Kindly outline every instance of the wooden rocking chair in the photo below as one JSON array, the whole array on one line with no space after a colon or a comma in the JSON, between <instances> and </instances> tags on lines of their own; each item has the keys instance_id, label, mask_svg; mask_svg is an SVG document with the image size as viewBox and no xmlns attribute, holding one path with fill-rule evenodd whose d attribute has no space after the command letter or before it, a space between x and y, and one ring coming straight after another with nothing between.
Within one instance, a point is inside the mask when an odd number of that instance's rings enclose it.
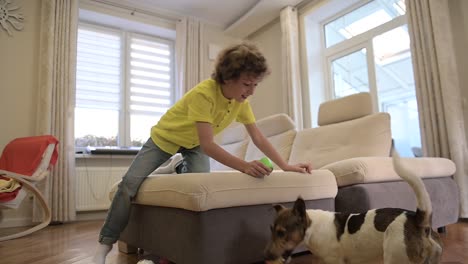
<instances>
[{"instance_id":1,"label":"wooden rocking chair","mask_svg":"<svg viewBox=\"0 0 468 264\"><path fill-rule=\"evenodd\" d=\"M15 185L12 192L4 189L0 194L0 209L17 209L21 202L27 195L24 189L28 190L36 197L44 212L42 222L26 230L9 235L0 237L0 241L4 241L21 237L32 233L48 226L51 221L51 211L44 197L36 187L36 183L48 176L52 167L57 161L58 157L57 146L59 142L55 137L49 135L17 138L10 142L4 149L0 158L0 176L4 183ZM17 187L21 184L21 189Z\"/></svg>"}]
</instances>

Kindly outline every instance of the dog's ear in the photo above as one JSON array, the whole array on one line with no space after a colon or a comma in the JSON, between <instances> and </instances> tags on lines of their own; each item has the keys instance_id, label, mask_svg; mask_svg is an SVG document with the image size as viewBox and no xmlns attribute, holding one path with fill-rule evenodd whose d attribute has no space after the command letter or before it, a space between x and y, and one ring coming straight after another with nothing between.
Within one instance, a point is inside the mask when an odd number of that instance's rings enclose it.
<instances>
[{"instance_id":1,"label":"dog's ear","mask_svg":"<svg viewBox=\"0 0 468 264\"><path fill-rule=\"evenodd\" d=\"M275 210L278 215L281 211L286 209L287 208L280 204L276 204L274 205L273 206L273 207Z\"/></svg>"},{"instance_id":2,"label":"dog's ear","mask_svg":"<svg viewBox=\"0 0 468 264\"><path fill-rule=\"evenodd\" d=\"M293 213L298 216L305 219L306 215L306 210L305 201L299 196L295 202L294 204Z\"/></svg>"}]
</instances>

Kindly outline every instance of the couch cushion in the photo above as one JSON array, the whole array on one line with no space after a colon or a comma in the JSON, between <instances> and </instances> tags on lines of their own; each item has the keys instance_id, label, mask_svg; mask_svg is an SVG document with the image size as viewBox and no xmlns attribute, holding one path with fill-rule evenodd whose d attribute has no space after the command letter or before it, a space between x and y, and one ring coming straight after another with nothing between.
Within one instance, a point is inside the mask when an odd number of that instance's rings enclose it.
<instances>
[{"instance_id":1,"label":"couch cushion","mask_svg":"<svg viewBox=\"0 0 468 264\"><path fill-rule=\"evenodd\" d=\"M313 168L320 168L333 162L356 157L368 157L372 156L377 157L390 156L391 141L390 116L388 113L378 113L353 120L325 126L298 131L293 144L289 161L290 163L305 162L312 162Z\"/></svg>"},{"instance_id":2,"label":"couch cushion","mask_svg":"<svg viewBox=\"0 0 468 264\"><path fill-rule=\"evenodd\" d=\"M293 121L288 115L284 114L276 114L264 118L257 121L256 124L260 131L267 137L278 135L290 130L295 130L295 125Z\"/></svg>"},{"instance_id":3,"label":"couch cushion","mask_svg":"<svg viewBox=\"0 0 468 264\"><path fill-rule=\"evenodd\" d=\"M251 205L280 203L295 201L300 194L305 200L311 200L333 198L337 195L337 187L334 175L329 170L316 170L311 174L307 174L291 172L276 171L264 178L255 178L239 172L193 173L169 175L159 175L149 176L142 184L134 201L137 204L172 207L195 211L204 211L212 209ZM110 197L113 198L117 184L111 190Z\"/></svg>"},{"instance_id":4,"label":"couch cushion","mask_svg":"<svg viewBox=\"0 0 468 264\"><path fill-rule=\"evenodd\" d=\"M284 160L288 161L290 154L292 143L296 134L295 125L291 118L285 114L276 114L259 120L255 123L259 129L269 140ZM247 161L258 160L265 156L248 137L245 127L234 125L225 130L221 135L217 136L216 142L228 152L238 157ZM219 171L234 170L210 158L211 171ZM280 169L277 165L273 163L274 169Z\"/></svg>"},{"instance_id":5,"label":"couch cushion","mask_svg":"<svg viewBox=\"0 0 468 264\"><path fill-rule=\"evenodd\" d=\"M268 139L275 148L280 155L286 162L289 160L292 144L296 135L296 130L290 130L281 134L268 137ZM265 156L255 145L252 141L249 141L245 157L245 161L258 160ZM273 164L274 169L280 169L274 162Z\"/></svg>"},{"instance_id":6,"label":"couch cushion","mask_svg":"<svg viewBox=\"0 0 468 264\"><path fill-rule=\"evenodd\" d=\"M335 176L339 187L356 184L395 181L402 180L396 173L393 168L392 159L389 157L364 157L360 158L354 158L331 163L321 168L331 170ZM455 165L451 160L443 158L402 158L402 164L421 178L432 178L449 177L453 175L456 169Z\"/></svg>"},{"instance_id":7,"label":"couch cushion","mask_svg":"<svg viewBox=\"0 0 468 264\"><path fill-rule=\"evenodd\" d=\"M288 115L284 114L277 114L258 120L256 124L259 129L275 148L283 159L288 162L292 145L296 134L295 125L292 119ZM249 161L254 160L258 160L265 156L255 145L250 139L248 144L246 153L245 160ZM274 162L273 164L274 169L280 169Z\"/></svg>"},{"instance_id":8,"label":"couch cushion","mask_svg":"<svg viewBox=\"0 0 468 264\"><path fill-rule=\"evenodd\" d=\"M233 143L224 145L221 145L222 148L231 154L239 158L244 159L246 153L247 147L249 140L248 141L247 139L240 142ZM210 158L210 170L213 171L220 171L235 170L217 161L212 158Z\"/></svg>"},{"instance_id":9,"label":"couch cushion","mask_svg":"<svg viewBox=\"0 0 468 264\"><path fill-rule=\"evenodd\" d=\"M369 115L373 113L372 102L370 94L366 92L363 92L325 102L320 105L318 116L318 125L320 126L347 121L355 119Z\"/></svg>"},{"instance_id":10,"label":"couch cushion","mask_svg":"<svg viewBox=\"0 0 468 264\"><path fill-rule=\"evenodd\" d=\"M245 157L248 141L248 134L244 126L238 122L234 122L221 133L215 136L215 142L221 146L225 150L233 155L242 159ZM211 158L210 159L210 171L220 171L233 170L232 168L228 167L221 163Z\"/></svg>"},{"instance_id":11,"label":"couch cushion","mask_svg":"<svg viewBox=\"0 0 468 264\"><path fill-rule=\"evenodd\" d=\"M215 142L220 145L227 145L235 143L244 141L244 140L248 139L248 134L245 128L241 123L235 122L234 122L219 134L215 136Z\"/></svg>"}]
</instances>

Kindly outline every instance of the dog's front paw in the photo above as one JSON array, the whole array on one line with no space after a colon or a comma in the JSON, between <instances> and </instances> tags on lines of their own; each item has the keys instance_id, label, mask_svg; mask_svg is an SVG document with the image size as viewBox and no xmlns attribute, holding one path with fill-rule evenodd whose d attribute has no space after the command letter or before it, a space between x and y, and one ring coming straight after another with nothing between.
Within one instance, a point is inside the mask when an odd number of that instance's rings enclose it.
<instances>
[{"instance_id":1,"label":"dog's front paw","mask_svg":"<svg viewBox=\"0 0 468 264\"><path fill-rule=\"evenodd\" d=\"M141 260L136 264L154 264L154 262L150 260Z\"/></svg>"}]
</instances>

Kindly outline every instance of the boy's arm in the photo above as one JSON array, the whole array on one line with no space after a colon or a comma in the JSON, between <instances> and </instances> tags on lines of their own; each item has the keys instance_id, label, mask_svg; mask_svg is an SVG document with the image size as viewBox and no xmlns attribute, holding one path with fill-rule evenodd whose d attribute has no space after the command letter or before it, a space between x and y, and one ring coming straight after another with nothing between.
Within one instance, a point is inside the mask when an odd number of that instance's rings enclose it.
<instances>
[{"instance_id":1,"label":"boy's arm","mask_svg":"<svg viewBox=\"0 0 468 264\"><path fill-rule=\"evenodd\" d=\"M310 163L301 163L293 165L288 164L280 155L269 141L258 128L255 123L245 125L245 126L252 140L257 147L284 171L306 172L311 173L312 167Z\"/></svg>"},{"instance_id":2,"label":"boy's arm","mask_svg":"<svg viewBox=\"0 0 468 264\"><path fill-rule=\"evenodd\" d=\"M196 122L196 126L200 143L200 146L205 154L225 165L232 168L255 177L262 177L271 173L270 169L265 166L265 165L258 161L254 161L248 162L236 157L223 149L219 145L214 142L213 130L210 123L204 122Z\"/></svg>"}]
</instances>

